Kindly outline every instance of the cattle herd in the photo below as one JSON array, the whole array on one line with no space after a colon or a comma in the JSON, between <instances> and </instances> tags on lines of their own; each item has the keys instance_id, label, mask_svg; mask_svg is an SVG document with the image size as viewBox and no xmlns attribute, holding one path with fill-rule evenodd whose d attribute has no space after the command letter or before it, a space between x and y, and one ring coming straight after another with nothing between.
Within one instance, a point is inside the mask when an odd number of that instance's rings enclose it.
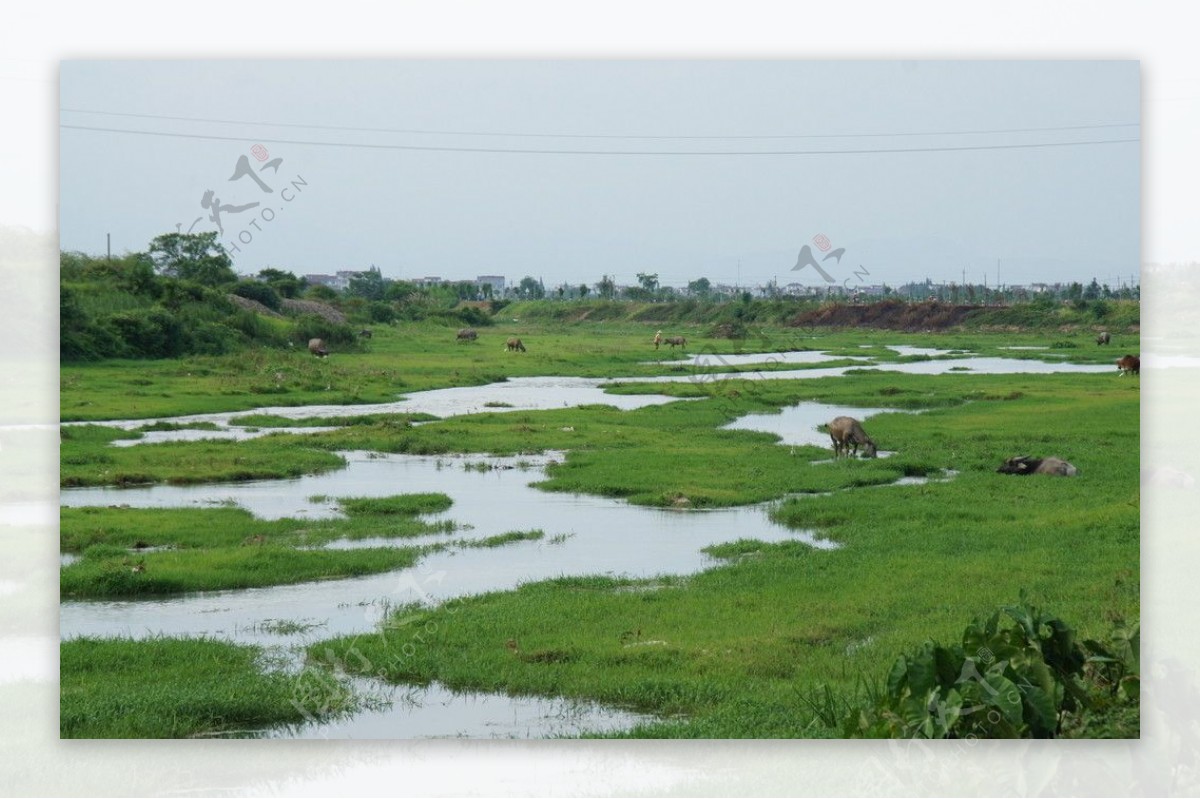
<instances>
[{"instance_id":1,"label":"cattle herd","mask_svg":"<svg viewBox=\"0 0 1200 799\"><path fill-rule=\"evenodd\" d=\"M858 457L860 446L863 451L863 457L876 458L878 451L876 443L868 436L859 420L846 416L839 416L829 422L827 426L832 442L835 457ZM1007 459L996 471L1005 474L1040 474L1066 476L1076 476L1079 472L1075 466L1057 457L1035 458L1024 455ZM1121 375L1140 375L1140 360L1137 355L1127 354L1115 363ZM664 343L673 348L686 346L686 338L682 336L664 336L661 330L655 333L653 341L656 350ZM308 342L308 349L313 355L323 358L330 354L324 339L314 338ZM472 328L463 328L456 331L457 342L475 342L478 338L478 332ZM526 352L526 347L519 337L509 337L504 345L507 352ZM1097 345L1107 345L1111 343L1111 334L1102 331L1096 338ZM371 331L363 330L358 334L362 338L371 338Z\"/></svg>"},{"instance_id":2,"label":"cattle herd","mask_svg":"<svg viewBox=\"0 0 1200 799\"><path fill-rule=\"evenodd\" d=\"M860 445L864 448L864 457L877 457L877 448L875 443L866 433L860 421L846 416L840 416L828 422L827 426L833 445L835 457L857 457ZM1056 457L1037 458L1023 455L1007 459L996 471L1000 473L1021 475L1036 474L1066 476L1076 476L1080 472L1073 464ZM1137 355L1127 354L1115 362L1121 375L1140 375L1140 359ZM1111 343L1111 334L1102 331L1096 338L1097 345L1107 345ZM661 332L655 339L656 349L660 340Z\"/></svg>"}]
</instances>

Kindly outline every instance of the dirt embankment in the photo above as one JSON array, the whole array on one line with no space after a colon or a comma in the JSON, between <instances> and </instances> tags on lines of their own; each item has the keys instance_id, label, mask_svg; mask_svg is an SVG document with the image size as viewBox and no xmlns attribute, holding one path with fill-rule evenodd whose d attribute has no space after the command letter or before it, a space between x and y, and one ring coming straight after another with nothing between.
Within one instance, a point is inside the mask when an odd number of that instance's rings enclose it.
<instances>
[{"instance_id":1,"label":"dirt embankment","mask_svg":"<svg viewBox=\"0 0 1200 799\"><path fill-rule=\"evenodd\" d=\"M892 299L863 305L835 304L800 312L785 323L794 327L863 327L911 332L934 332L957 328L1016 331L1030 329L1055 329L1062 332L1095 331L1103 330L1137 332L1139 328L1138 311L1115 314L1102 319L1063 306L1037 309L1027 305L1000 306L958 305L937 302L907 303Z\"/></svg>"},{"instance_id":2,"label":"dirt embankment","mask_svg":"<svg viewBox=\"0 0 1200 799\"><path fill-rule=\"evenodd\" d=\"M987 309L981 306L955 305L934 302L924 303L908 303L896 301L884 301L862 305L845 305L841 304L825 306L798 314L788 324L792 326L867 327L908 331L943 330L964 325L972 316Z\"/></svg>"}]
</instances>

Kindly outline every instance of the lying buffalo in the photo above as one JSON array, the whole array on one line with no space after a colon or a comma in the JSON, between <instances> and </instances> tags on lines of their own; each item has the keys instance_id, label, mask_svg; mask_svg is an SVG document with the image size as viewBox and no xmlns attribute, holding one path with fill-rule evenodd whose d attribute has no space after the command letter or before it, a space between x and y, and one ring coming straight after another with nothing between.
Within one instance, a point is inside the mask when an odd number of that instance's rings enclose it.
<instances>
[{"instance_id":1,"label":"lying buffalo","mask_svg":"<svg viewBox=\"0 0 1200 799\"><path fill-rule=\"evenodd\" d=\"M1140 359L1136 356L1127 354L1116 362L1117 367L1120 371L1122 376L1129 374L1140 375Z\"/></svg>"},{"instance_id":2,"label":"lying buffalo","mask_svg":"<svg viewBox=\"0 0 1200 799\"><path fill-rule=\"evenodd\" d=\"M863 446L865 457L872 458L877 457L877 448L875 442L866 434L859 420L846 416L840 416L828 423L828 430L833 443L835 458L842 455L849 457L852 453L856 458L859 446Z\"/></svg>"},{"instance_id":3,"label":"lying buffalo","mask_svg":"<svg viewBox=\"0 0 1200 799\"><path fill-rule=\"evenodd\" d=\"M322 358L328 356L328 348L324 340L320 338L311 338L308 343L308 350L314 355Z\"/></svg>"},{"instance_id":4,"label":"lying buffalo","mask_svg":"<svg viewBox=\"0 0 1200 799\"><path fill-rule=\"evenodd\" d=\"M457 331L456 339L459 341L475 341L478 335L476 330L472 328L464 328Z\"/></svg>"},{"instance_id":5,"label":"lying buffalo","mask_svg":"<svg viewBox=\"0 0 1200 799\"><path fill-rule=\"evenodd\" d=\"M506 350L511 352L516 351L525 352L526 349L520 338L514 337L508 339L506 343Z\"/></svg>"},{"instance_id":6,"label":"lying buffalo","mask_svg":"<svg viewBox=\"0 0 1200 799\"><path fill-rule=\"evenodd\" d=\"M1078 469L1068 462L1056 457L1040 458L1034 458L1027 456L1017 456L1007 460L997 469L997 473L1012 474L1041 474L1065 476L1074 476L1078 475Z\"/></svg>"},{"instance_id":7,"label":"lying buffalo","mask_svg":"<svg viewBox=\"0 0 1200 799\"><path fill-rule=\"evenodd\" d=\"M1098 334L1096 338L1096 343L1099 345L1107 345L1110 343L1111 337L1109 333L1105 331Z\"/></svg>"}]
</instances>

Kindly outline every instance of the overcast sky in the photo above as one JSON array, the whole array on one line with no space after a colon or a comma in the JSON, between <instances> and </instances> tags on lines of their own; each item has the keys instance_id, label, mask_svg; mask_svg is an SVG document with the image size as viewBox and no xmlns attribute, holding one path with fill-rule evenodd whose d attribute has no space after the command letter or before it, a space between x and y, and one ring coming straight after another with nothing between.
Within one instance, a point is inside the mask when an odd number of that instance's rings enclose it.
<instances>
[{"instance_id":1,"label":"overcast sky","mask_svg":"<svg viewBox=\"0 0 1200 799\"><path fill-rule=\"evenodd\" d=\"M813 238L823 235L843 257L821 262L830 277L896 285L911 279L956 280L1019 283L1078 280L1125 281L1139 270L1140 73L1137 61L212 61L65 61L60 72L60 232L62 249L103 254L109 232L114 253L143 250L154 236L174 230L218 230L210 211L217 205L225 242L242 274L273 266L301 274L378 266L386 277L468 279L487 274L540 277L546 285L596 283L605 273L626 284L645 271L674 286L705 276L717 284L824 283L815 268L793 269L802 245L825 257Z\"/></svg>"}]
</instances>

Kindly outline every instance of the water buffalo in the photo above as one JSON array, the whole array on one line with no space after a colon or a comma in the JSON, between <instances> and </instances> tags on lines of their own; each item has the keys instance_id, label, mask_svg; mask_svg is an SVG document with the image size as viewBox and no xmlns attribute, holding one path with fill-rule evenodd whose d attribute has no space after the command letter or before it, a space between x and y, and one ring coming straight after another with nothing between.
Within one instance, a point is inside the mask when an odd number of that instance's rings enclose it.
<instances>
[{"instance_id":1,"label":"water buffalo","mask_svg":"<svg viewBox=\"0 0 1200 799\"><path fill-rule=\"evenodd\" d=\"M859 421L851 417L845 416L840 416L828 423L828 430L833 443L835 458L842 455L849 457L853 451L853 456L857 457L859 445L863 446L865 457L872 458L877 457L877 448L875 443L866 433Z\"/></svg>"},{"instance_id":2,"label":"water buffalo","mask_svg":"<svg viewBox=\"0 0 1200 799\"><path fill-rule=\"evenodd\" d=\"M1140 375L1140 359L1136 356L1127 354L1116 362L1116 366L1120 371L1122 376L1129 374Z\"/></svg>"},{"instance_id":3,"label":"water buffalo","mask_svg":"<svg viewBox=\"0 0 1200 799\"><path fill-rule=\"evenodd\" d=\"M322 358L328 356L328 348L324 340L320 338L311 338L308 343L308 350L314 355Z\"/></svg>"},{"instance_id":4,"label":"water buffalo","mask_svg":"<svg viewBox=\"0 0 1200 799\"><path fill-rule=\"evenodd\" d=\"M1096 343L1099 345L1107 345L1110 343L1111 337L1109 333L1106 331L1098 334L1096 338Z\"/></svg>"},{"instance_id":5,"label":"water buffalo","mask_svg":"<svg viewBox=\"0 0 1200 799\"><path fill-rule=\"evenodd\" d=\"M478 335L476 330L472 328L464 328L458 330L456 335L457 341L475 341Z\"/></svg>"},{"instance_id":6,"label":"water buffalo","mask_svg":"<svg viewBox=\"0 0 1200 799\"><path fill-rule=\"evenodd\" d=\"M1017 456L1007 460L997 469L997 473L1012 474L1041 474L1065 476L1074 476L1078 475L1078 469L1068 462L1056 457L1040 458L1033 458L1029 456Z\"/></svg>"},{"instance_id":7,"label":"water buffalo","mask_svg":"<svg viewBox=\"0 0 1200 799\"><path fill-rule=\"evenodd\" d=\"M367 339L371 339L373 335L372 331L369 329L361 329L358 334L360 338Z\"/></svg>"},{"instance_id":8,"label":"water buffalo","mask_svg":"<svg viewBox=\"0 0 1200 799\"><path fill-rule=\"evenodd\" d=\"M683 347L686 346L686 338L682 336L670 336L662 340L673 348L677 346Z\"/></svg>"},{"instance_id":9,"label":"water buffalo","mask_svg":"<svg viewBox=\"0 0 1200 799\"><path fill-rule=\"evenodd\" d=\"M506 350L511 352L516 351L525 352L526 349L520 338L515 337L507 339L506 343Z\"/></svg>"},{"instance_id":10,"label":"water buffalo","mask_svg":"<svg viewBox=\"0 0 1200 799\"><path fill-rule=\"evenodd\" d=\"M662 331L660 330L656 332L654 339L654 345L656 350L659 349L661 342L662 344L663 338Z\"/></svg>"}]
</instances>

